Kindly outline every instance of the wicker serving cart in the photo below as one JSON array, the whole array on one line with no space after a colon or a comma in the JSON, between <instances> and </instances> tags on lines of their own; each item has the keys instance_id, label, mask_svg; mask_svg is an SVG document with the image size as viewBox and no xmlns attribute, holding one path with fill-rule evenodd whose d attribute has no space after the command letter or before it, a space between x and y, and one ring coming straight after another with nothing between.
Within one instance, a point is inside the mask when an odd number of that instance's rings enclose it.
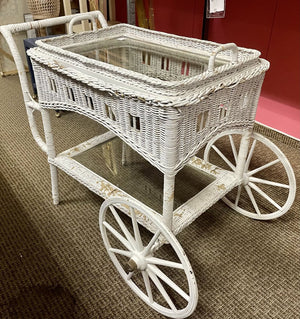
<instances>
[{"instance_id":1,"label":"wicker serving cart","mask_svg":"<svg viewBox=\"0 0 300 319\"><path fill-rule=\"evenodd\" d=\"M287 212L294 200L296 188L293 170L283 153L269 140L252 131L262 82L269 63L259 57L259 51L236 47L235 43L224 45L147 30L124 24L108 27L101 13L96 12L49 19L37 22L4 26L0 29L9 45L18 69L31 130L37 143L47 153L51 174L53 201L58 204L57 168L61 169L105 199L100 209L99 222L104 244L113 263L125 281L140 298L157 311L169 317L182 318L189 316L197 306L198 292L194 273L187 257L175 236L221 198L234 210L251 218L265 220L276 218ZM155 211L107 180L76 161L75 157L79 154L115 138L121 139L125 150L129 146L160 171L164 176L162 213ZM106 133L56 155L48 112L49 109L73 111L93 119L108 129ZM12 35L16 32L69 22L69 34L37 42L37 47L28 51L32 61L37 85L39 102L35 102L30 95L24 69ZM175 176L185 165L210 176L213 181L206 187L179 207L174 210L174 194ZM74 22L89 18L95 30L72 35ZM33 115L33 111L41 111L46 139L45 143L38 133ZM266 153L272 154L271 160L257 163L256 150L264 146ZM268 170L284 170L286 181L278 181L268 177ZM273 198L267 191L272 188L282 188L282 198ZM228 148L225 152L218 147L218 141L228 139ZM217 166L209 160L213 152L224 165ZM204 159L194 156L205 144ZM103 28L97 31L95 19L99 19Z\"/></svg>"}]
</instances>

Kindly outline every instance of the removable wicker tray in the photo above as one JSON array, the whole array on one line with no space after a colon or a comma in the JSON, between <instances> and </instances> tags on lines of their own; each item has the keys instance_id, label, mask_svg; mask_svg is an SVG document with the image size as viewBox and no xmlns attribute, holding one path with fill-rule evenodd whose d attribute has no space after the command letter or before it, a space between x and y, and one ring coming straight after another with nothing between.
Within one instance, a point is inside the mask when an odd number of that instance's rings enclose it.
<instances>
[{"instance_id":1,"label":"removable wicker tray","mask_svg":"<svg viewBox=\"0 0 300 319\"><path fill-rule=\"evenodd\" d=\"M58 37L37 42L38 47L28 51L33 63L40 104L45 108L72 110L93 118L114 132L155 166L163 172L174 173L183 167L192 155L211 138L221 130L233 128L248 128L253 126L259 94L265 72L269 66L268 62L259 58L260 53L256 50L237 48L237 61L233 62L233 50L219 44L206 41L177 36L126 25L118 25L94 31ZM215 60L212 68L210 59L213 55Z\"/></svg>"}]
</instances>

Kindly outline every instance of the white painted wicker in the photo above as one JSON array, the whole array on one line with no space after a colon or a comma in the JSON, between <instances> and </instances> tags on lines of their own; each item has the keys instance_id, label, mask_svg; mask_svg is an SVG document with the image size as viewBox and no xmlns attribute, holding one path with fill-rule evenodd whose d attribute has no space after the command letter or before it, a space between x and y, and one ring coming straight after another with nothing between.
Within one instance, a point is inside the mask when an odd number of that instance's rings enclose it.
<instances>
[{"instance_id":1,"label":"white painted wicker","mask_svg":"<svg viewBox=\"0 0 300 319\"><path fill-rule=\"evenodd\" d=\"M186 256L175 236L221 198L234 210L251 218L266 220L276 218L286 212L294 201L296 190L295 177L291 166L282 152L271 142L252 131L258 98L264 75L269 66L268 62L259 58L259 51L240 48L233 44L219 45L215 43L175 36L124 25L109 27L101 13L96 11L85 14L80 14L0 27L0 31L8 43L17 66L31 130L36 143L47 153L50 167L53 203L59 203L57 168L61 169L97 194L106 199L100 208L99 221L104 243L115 266L130 288L150 306L162 314L174 318L184 318L190 315L196 307L198 295L194 273ZM73 157L113 138L116 134L164 173L162 215L146 206L118 187L81 164ZM16 32L68 23L70 32L74 23L86 19L90 19L95 29L97 18L105 29L55 38L38 43L39 47L29 51L33 63L40 102L35 102L30 95L25 70L13 36ZM57 155L55 149L48 109L62 109L74 111L89 117L106 126L110 131L92 138ZM174 210L175 173L185 164L212 177L214 181L183 204ZM273 153L272 161L251 166L257 144L262 144ZM275 165L287 173L286 181L275 181L256 174ZM154 255L163 243L169 242L179 262L166 258L158 258ZM259 184L282 189L286 196L285 200L272 199ZM227 138L235 162L230 161L215 144L222 138ZM45 141L39 135L33 112L40 110L44 127ZM207 161L213 150L231 170L223 169ZM180 280L174 283L158 266L181 272ZM181 302L175 305L160 281L161 280L181 298ZM142 240L138 224L142 225L153 233L150 241ZM246 206L239 198L243 187L248 194L250 206ZM256 200L252 189L273 206L273 210ZM207 142L203 160L192 155ZM117 254L129 258L125 267L118 261ZM133 221L126 226L121 219L124 212ZM113 236L119 240L120 249L109 244ZM155 299L152 290L154 284L163 298ZM141 287L132 278L136 274L142 276ZM236 187L236 197L223 197ZM235 144L233 135L240 135L239 148ZM111 220L118 223L120 233L110 224ZM183 283L188 283L187 290ZM114 207L123 212L118 213Z\"/></svg>"},{"instance_id":2,"label":"white painted wicker","mask_svg":"<svg viewBox=\"0 0 300 319\"><path fill-rule=\"evenodd\" d=\"M126 25L118 25L91 32L75 35L70 35L37 42L39 47L28 51L33 63L40 103L43 108L59 109L76 111L96 120L114 132L155 166L164 173L174 174L183 167L196 152L211 138L221 131L231 128L249 128L253 126L259 94L265 72L269 66L268 62L259 58L259 51L235 47L234 45L224 46L211 42L170 35ZM93 45L98 49L98 60L76 52ZM232 63L233 54L237 52L237 62ZM107 57L101 59L105 48ZM217 61L215 52L219 52ZM213 67L213 62L219 66Z\"/></svg>"}]
</instances>

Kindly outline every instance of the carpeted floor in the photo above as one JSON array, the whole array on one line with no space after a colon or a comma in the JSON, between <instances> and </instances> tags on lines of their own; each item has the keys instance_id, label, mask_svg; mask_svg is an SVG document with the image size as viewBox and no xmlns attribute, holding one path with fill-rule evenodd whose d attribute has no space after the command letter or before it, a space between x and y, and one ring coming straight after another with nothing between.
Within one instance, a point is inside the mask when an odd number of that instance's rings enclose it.
<instances>
[{"instance_id":1,"label":"carpeted floor","mask_svg":"<svg viewBox=\"0 0 300 319\"><path fill-rule=\"evenodd\" d=\"M123 318L163 318L140 300L122 280L110 261L103 245L98 226L98 211L103 200L63 173L59 173L61 203L55 207L51 200L49 170L46 157L34 142L29 129L17 76L0 78L0 267L0 319L52 318L102 319ZM199 291L199 300L195 313L189 318L214 319L300 319L300 206L298 193L294 204L290 211L279 219L268 222L262 222L249 219L232 211L221 201L217 203L178 236L196 275ZM58 152L97 134L104 130L98 125L75 114L67 113L57 120L52 112L52 122L58 146ZM294 169L298 183L300 183L300 158L299 149L280 142L276 142L289 159Z\"/></svg>"}]
</instances>

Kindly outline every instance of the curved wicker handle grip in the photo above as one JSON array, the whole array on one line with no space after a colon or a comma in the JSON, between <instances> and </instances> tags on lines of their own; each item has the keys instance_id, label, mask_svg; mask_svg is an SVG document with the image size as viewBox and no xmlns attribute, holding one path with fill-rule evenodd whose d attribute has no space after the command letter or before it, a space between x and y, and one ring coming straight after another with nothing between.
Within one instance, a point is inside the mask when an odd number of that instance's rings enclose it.
<instances>
[{"instance_id":1,"label":"curved wicker handle grip","mask_svg":"<svg viewBox=\"0 0 300 319\"><path fill-rule=\"evenodd\" d=\"M90 20L92 23L93 31L97 30L97 25L94 17L88 13L77 16L76 16L70 20L69 26L68 29L68 34L72 34L73 32L73 27L74 23L79 21L86 20ZM100 23L102 28L108 27L107 26L107 22L102 13L100 11L97 16L97 20L98 19Z\"/></svg>"},{"instance_id":2,"label":"curved wicker handle grip","mask_svg":"<svg viewBox=\"0 0 300 319\"><path fill-rule=\"evenodd\" d=\"M231 50L232 51L231 60L232 58L232 63L234 63L238 62L238 48L235 43L229 43L220 46L213 52L209 60L208 69L208 71L212 72L214 69L215 65L215 61L216 57L219 52L227 50Z\"/></svg>"}]
</instances>

